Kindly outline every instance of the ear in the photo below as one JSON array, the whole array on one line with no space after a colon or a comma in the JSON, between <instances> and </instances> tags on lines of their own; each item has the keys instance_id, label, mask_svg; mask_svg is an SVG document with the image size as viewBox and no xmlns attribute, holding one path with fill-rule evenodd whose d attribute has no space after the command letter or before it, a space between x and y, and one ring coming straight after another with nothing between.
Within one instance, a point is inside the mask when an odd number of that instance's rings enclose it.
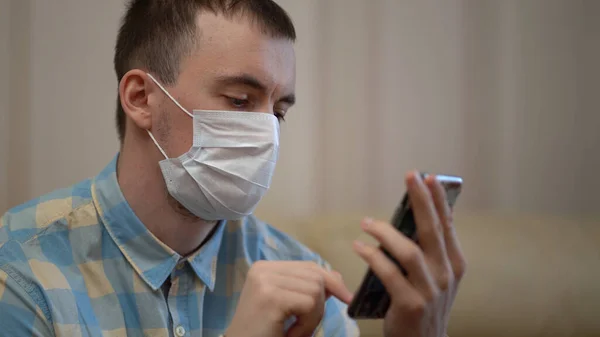
<instances>
[{"instance_id":1,"label":"ear","mask_svg":"<svg viewBox=\"0 0 600 337\"><path fill-rule=\"evenodd\" d=\"M150 103L154 101L151 96L153 96L156 90L152 84L150 79L144 71L137 69L133 69L126 73L121 80L119 86L119 93L121 105L125 113L134 124L139 128L143 130L150 130L152 126L152 109Z\"/></svg>"}]
</instances>

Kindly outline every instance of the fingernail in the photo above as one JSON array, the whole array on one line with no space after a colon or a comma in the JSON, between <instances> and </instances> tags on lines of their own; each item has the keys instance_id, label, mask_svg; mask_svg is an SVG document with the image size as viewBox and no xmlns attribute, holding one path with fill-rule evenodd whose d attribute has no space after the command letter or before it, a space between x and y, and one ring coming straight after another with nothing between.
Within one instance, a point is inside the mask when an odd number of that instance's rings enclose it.
<instances>
[{"instance_id":1,"label":"fingernail","mask_svg":"<svg viewBox=\"0 0 600 337\"><path fill-rule=\"evenodd\" d=\"M373 219L369 217L368 217L364 219L363 220L361 223L361 227L366 230L373 222Z\"/></svg>"},{"instance_id":2,"label":"fingernail","mask_svg":"<svg viewBox=\"0 0 600 337\"><path fill-rule=\"evenodd\" d=\"M407 176L406 181L408 189L409 188L413 188L417 185L418 185L420 179L420 175L418 171L416 170L412 170Z\"/></svg>"}]
</instances>

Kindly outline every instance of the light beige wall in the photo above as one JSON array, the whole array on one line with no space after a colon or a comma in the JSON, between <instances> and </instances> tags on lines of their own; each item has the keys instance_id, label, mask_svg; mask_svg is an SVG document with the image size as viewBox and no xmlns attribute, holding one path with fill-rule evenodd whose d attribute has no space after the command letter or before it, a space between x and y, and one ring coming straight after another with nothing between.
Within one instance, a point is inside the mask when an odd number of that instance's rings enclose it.
<instances>
[{"instance_id":1,"label":"light beige wall","mask_svg":"<svg viewBox=\"0 0 600 337\"><path fill-rule=\"evenodd\" d=\"M583 37L586 15L583 1L570 1L552 0L543 2L543 7L540 1L517 1L515 6L517 26L520 34L515 39L515 60L515 81L512 88L515 108L514 129L514 179L511 187L524 190L515 197L521 209L557 209L561 211L580 211L587 198L599 200L596 195L589 192L584 174L586 166L599 163L596 158L584 158L581 137L586 131L586 124L598 119L594 116L599 111L600 106L591 106L581 95L581 89L585 90L586 80L579 71L579 66L591 70L600 65L586 62L583 58L589 51Z\"/></svg>"},{"instance_id":2,"label":"light beige wall","mask_svg":"<svg viewBox=\"0 0 600 337\"><path fill-rule=\"evenodd\" d=\"M31 169L32 136L30 127L31 99L31 5L29 1L10 0L10 28L9 55L10 59L9 68L9 115L8 122L9 134L7 166L7 191L8 206L12 206L32 198L31 187Z\"/></svg>"},{"instance_id":3,"label":"light beige wall","mask_svg":"<svg viewBox=\"0 0 600 337\"><path fill-rule=\"evenodd\" d=\"M466 68L462 61L464 57L464 42L462 15L465 5L464 1L377 1L370 19L373 25L371 52L373 56L367 65L372 73L366 114L371 128L364 138L368 143L368 152L372 154L368 162L369 186L370 193L353 207L369 204L371 208L383 207L390 209L398 204L404 189L404 172L411 169L418 169L430 172L464 175L466 165L463 148L465 134L463 110L464 102L462 83Z\"/></svg>"},{"instance_id":4,"label":"light beige wall","mask_svg":"<svg viewBox=\"0 0 600 337\"><path fill-rule=\"evenodd\" d=\"M528 212L545 211L562 213L585 212L598 212L599 197L592 186L599 186L590 172L598 172L600 158L592 154L600 145L600 141L592 125L598 125L599 102L591 98L597 96L597 85L588 78L600 70L600 65L592 55L600 40L600 27L597 19L600 9L596 2L556 0L504 1L469 1L465 13L465 27L467 39L466 116L468 141L465 147L469 165L467 170L479 192L472 195L473 207L490 207Z\"/></svg>"},{"instance_id":5,"label":"light beige wall","mask_svg":"<svg viewBox=\"0 0 600 337\"><path fill-rule=\"evenodd\" d=\"M584 113L588 118L576 118L582 127L582 132L576 136L581 145L581 158L578 169L583 178L584 186L578 186L576 190L586 190L590 193L581 195L581 202L586 210L594 209L600 212L600 198L597 191L600 191L600 181L599 177L600 169L600 72L600 23L598 19L600 12L600 1L584 1L582 8L584 15L581 34L582 42L581 62L579 62L579 72L583 82L578 88L581 94L582 106L580 113Z\"/></svg>"},{"instance_id":6,"label":"light beige wall","mask_svg":"<svg viewBox=\"0 0 600 337\"><path fill-rule=\"evenodd\" d=\"M282 151L273 187L259 207L259 213L298 216L358 209L391 209L402 195L404 171L413 168L464 175L467 186L459 207L466 209L490 209L527 212L597 212L600 159L596 154L600 144L596 125L600 125L598 93L600 6L594 1L549 0L449 1L279 0L296 22L299 37L297 46L299 103L282 127ZM113 116L116 87L111 61L122 1L40 0L12 0L11 19L11 47L10 108L9 185L10 206L97 173L118 150ZM9 62L0 56L4 69Z\"/></svg>"},{"instance_id":7,"label":"light beige wall","mask_svg":"<svg viewBox=\"0 0 600 337\"><path fill-rule=\"evenodd\" d=\"M119 17L123 9L122 1L97 1L65 0L57 1L31 0L31 117L30 124L32 148L31 157L31 194L36 195L50 191L60 186L66 186L95 174L111 159L118 149L114 121L114 112L117 83L112 70L112 58Z\"/></svg>"},{"instance_id":8,"label":"light beige wall","mask_svg":"<svg viewBox=\"0 0 600 337\"><path fill-rule=\"evenodd\" d=\"M9 139L9 87L10 89L9 80L10 58L9 48L10 42L10 2L7 0L0 0L0 212L8 207L8 191L7 187Z\"/></svg>"}]
</instances>

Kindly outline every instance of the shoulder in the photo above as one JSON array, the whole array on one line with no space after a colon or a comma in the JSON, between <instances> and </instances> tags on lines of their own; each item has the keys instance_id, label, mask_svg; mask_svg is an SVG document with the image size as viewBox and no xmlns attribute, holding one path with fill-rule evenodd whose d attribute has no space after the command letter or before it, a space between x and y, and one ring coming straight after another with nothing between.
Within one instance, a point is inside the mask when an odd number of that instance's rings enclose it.
<instances>
[{"instance_id":1,"label":"shoulder","mask_svg":"<svg viewBox=\"0 0 600 337\"><path fill-rule=\"evenodd\" d=\"M1 219L0 236L0 282L0 289L11 296L0 297L0 304L6 310L18 308L35 319L39 327L30 327L42 329L48 326L52 327L55 312L71 312L76 309L76 296L74 290L82 290L79 266L88 259L100 257L98 242L102 240L104 233L99 216L91 195L91 182L87 180L68 188L58 190L9 210ZM6 316L6 312L0 312L0 316Z\"/></svg>"},{"instance_id":2,"label":"shoulder","mask_svg":"<svg viewBox=\"0 0 600 337\"><path fill-rule=\"evenodd\" d=\"M271 225L264 222L253 216L248 216L239 223L240 228L244 242L244 246L250 248L249 256L253 263L258 260L290 260L313 261L323 265L325 264L321 257L305 245L296 239Z\"/></svg>"},{"instance_id":3,"label":"shoulder","mask_svg":"<svg viewBox=\"0 0 600 337\"><path fill-rule=\"evenodd\" d=\"M26 241L43 231L50 229L57 224L89 222L94 220L96 214L91 194L91 180L88 179L70 187L57 190L13 208L6 212L0 219L0 244L9 240L15 240L21 242Z\"/></svg>"},{"instance_id":4,"label":"shoulder","mask_svg":"<svg viewBox=\"0 0 600 337\"><path fill-rule=\"evenodd\" d=\"M20 275L31 275L24 278L32 281L42 275L59 275L62 267L67 271L69 266L76 265L91 257L96 258L100 255L98 245L104 236L102 223L91 195L91 183L89 179L80 183L64 189L58 190L9 210L2 218L2 227L0 227L0 268L9 274Z\"/></svg>"},{"instance_id":5,"label":"shoulder","mask_svg":"<svg viewBox=\"0 0 600 337\"><path fill-rule=\"evenodd\" d=\"M36 272L39 265L44 264L40 260L41 256L37 256L32 250L27 248L28 244L24 244L14 240L10 240L0 244L0 287L5 294L0 299L0 303L5 304L10 304L14 309L18 307L23 312L27 311L31 313L41 313L45 320L51 321L50 310L45 298L43 289L40 285ZM17 299L7 296L7 292L13 296L17 296ZM55 272L55 270L49 270L49 272Z\"/></svg>"}]
</instances>

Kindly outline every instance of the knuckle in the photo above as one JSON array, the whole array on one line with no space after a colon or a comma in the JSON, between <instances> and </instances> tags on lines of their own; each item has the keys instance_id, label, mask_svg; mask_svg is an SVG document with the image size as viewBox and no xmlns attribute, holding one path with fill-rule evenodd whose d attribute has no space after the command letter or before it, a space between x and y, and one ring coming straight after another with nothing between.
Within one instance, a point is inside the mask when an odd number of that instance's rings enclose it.
<instances>
[{"instance_id":1,"label":"knuckle","mask_svg":"<svg viewBox=\"0 0 600 337\"><path fill-rule=\"evenodd\" d=\"M426 306L430 303L435 303L435 301L439 298L441 291L438 289L435 288L430 290L424 295L423 300L423 305Z\"/></svg>"},{"instance_id":2,"label":"knuckle","mask_svg":"<svg viewBox=\"0 0 600 337\"><path fill-rule=\"evenodd\" d=\"M250 268L249 273L249 274L256 275L254 274L259 274L267 267L268 263L267 261L260 260L255 262L254 262Z\"/></svg>"},{"instance_id":3,"label":"knuckle","mask_svg":"<svg viewBox=\"0 0 600 337\"><path fill-rule=\"evenodd\" d=\"M447 291L450 288L454 281L454 278L452 274L449 270L445 269L438 277L438 285L439 289L443 292Z\"/></svg>"},{"instance_id":4,"label":"knuckle","mask_svg":"<svg viewBox=\"0 0 600 337\"><path fill-rule=\"evenodd\" d=\"M256 261L253 265L254 267L259 268L264 268L264 266L268 264L268 262L264 260L258 260L260 261Z\"/></svg>"},{"instance_id":5,"label":"knuckle","mask_svg":"<svg viewBox=\"0 0 600 337\"><path fill-rule=\"evenodd\" d=\"M420 264L423 258L421 249L416 245L416 244L412 243L411 244L407 249L407 251L405 259L405 263L412 266Z\"/></svg>"},{"instance_id":6,"label":"knuckle","mask_svg":"<svg viewBox=\"0 0 600 337\"><path fill-rule=\"evenodd\" d=\"M321 282L324 278L324 271L321 269L313 269L306 275L309 276L310 276L311 280L315 282Z\"/></svg>"},{"instance_id":7,"label":"knuckle","mask_svg":"<svg viewBox=\"0 0 600 337\"><path fill-rule=\"evenodd\" d=\"M324 275L320 274L316 274L316 283L318 286L319 291L325 287L325 279Z\"/></svg>"},{"instance_id":8,"label":"knuckle","mask_svg":"<svg viewBox=\"0 0 600 337\"><path fill-rule=\"evenodd\" d=\"M316 270L322 268L314 261L304 261L303 263L307 268L312 270Z\"/></svg>"},{"instance_id":9,"label":"knuckle","mask_svg":"<svg viewBox=\"0 0 600 337\"><path fill-rule=\"evenodd\" d=\"M411 302L407 305L407 311L410 316L415 318L424 316L427 306L427 302L422 297Z\"/></svg>"},{"instance_id":10,"label":"knuckle","mask_svg":"<svg viewBox=\"0 0 600 337\"><path fill-rule=\"evenodd\" d=\"M313 284L320 286L324 286L325 281L324 278L324 277L321 272L316 271L308 273L303 276Z\"/></svg>"},{"instance_id":11,"label":"knuckle","mask_svg":"<svg viewBox=\"0 0 600 337\"><path fill-rule=\"evenodd\" d=\"M254 283L258 283L260 279L261 275L261 273L258 269L253 266L250 269L248 272L247 277L247 282Z\"/></svg>"},{"instance_id":12,"label":"knuckle","mask_svg":"<svg viewBox=\"0 0 600 337\"><path fill-rule=\"evenodd\" d=\"M324 297L324 288L321 284L315 283L313 287L311 287L310 292L311 297L314 298L320 298Z\"/></svg>"},{"instance_id":13,"label":"knuckle","mask_svg":"<svg viewBox=\"0 0 600 337\"><path fill-rule=\"evenodd\" d=\"M251 269L248 274L248 278L249 278L255 282L256 282L260 283L265 281L267 273L263 272L260 268L255 268L257 269Z\"/></svg>"},{"instance_id":14,"label":"knuckle","mask_svg":"<svg viewBox=\"0 0 600 337\"><path fill-rule=\"evenodd\" d=\"M454 267L454 276L456 280L461 280L464 276L466 274L467 268L467 264L466 260L462 257L461 257Z\"/></svg>"},{"instance_id":15,"label":"knuckle","mask_svg":"<svg viewBox=\"0 0 600 337\"><path fill-rule=\"evenodd\" d=\"M255 284L258 292L263 295L270 296L271 292L273 294L272 287L268 281L265 276L259 276L256 280Z\"/></svg>"},{"instance_id":16,"label":"knuckle","mask_svg":"<svg viewBox=\"0 0 600 337\"><path fill-rule=\"evenodd\" d=\"M314 297L312 296L308 296L310 297L307 297L304 303L303 311L308 312L313 312L316 307L317 307L318 300Z\"/></svg>"},{"instance_id":17,"label":"knuckle","mask_svg":"<svg viewBox=\"0 0 600 337\"><path fill-rule=\"evenodd\" d=\"M273 294L275 293L270 285L266 284L259 284L259 285L256 290L256 293L258 297L264 299L266 303L267 302L272 303L272 301L277 297Z\"/></svg>"},{"instance_id":18,"label":"knuckle","mask_svg":"<svg viewBox=\"0 0 600 337\"><path fill-rule=\"evenodd\" d=\"M252 277L248 277L247 282L250 282L250 287L254 293L255 292L261 297L267 298L271 299L274 295L275 291L274 287L269 280L268 275L260 273L255 273Z\"/></svg>"}]
</instances>

